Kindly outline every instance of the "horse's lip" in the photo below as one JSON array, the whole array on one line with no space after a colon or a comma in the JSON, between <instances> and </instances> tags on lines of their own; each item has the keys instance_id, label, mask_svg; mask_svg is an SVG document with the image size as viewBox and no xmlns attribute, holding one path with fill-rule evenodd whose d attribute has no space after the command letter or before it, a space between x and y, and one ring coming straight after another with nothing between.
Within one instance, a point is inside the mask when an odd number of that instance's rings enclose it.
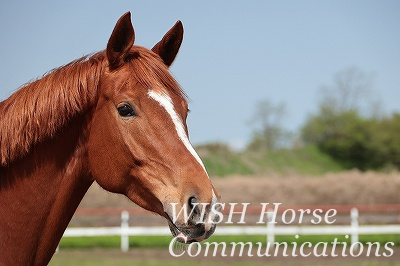
<instances>
[{"instance_id":1,"label":"horse's lip","mask_svg":"<svg viewBox=\"0 0 400 266\"><path fill-rule=\"evenodd\" d=\"M193 242L200 242L207 238L204 234L203 236L196 238L192 238L187 234L186 234L179 229L175 223L174 224L171 218L168 214L167 212L164 212L170 228L170 230L174 237L177 237L177 241L181 242L182 243L189 244Z\"/></svg>"},{"instance_id":2,"label":"horse's lip","mask_svg":"<svg viewBox=\"0 0 400 266\"><path fill-rule=\"evenodd\" d=\"M170 230L174 237L177 237L177 240L182 243L188 244L194 242L200 242L199 240L192 238L191 238L180 230L172 220L168 213L164 212L170 228Z\"/></svg>"},{"instance_id":3,"label":"horse's lip","mask_svg":"<svg viewBox=\"0 0 400 266\"><path fill-rule=\"evenodd\" d=\"M178 227L173 222L171 218L167 212L164 212L166 218L171 226L180 233L181 233Z\"/></svg>"},{"instance_id":4,"label":"horse's lip","mask_svg":"<svg viewBox=\"0 0 400 266\"><path fill-rule=\"evenodd\" d=\"M175 236L186 237L186 235L181 232L181 231L172 220L168 213L166 212L164 212L166 218L168 222L171 232L174 236L175 238Z\"/></svg>"}]
</instances>

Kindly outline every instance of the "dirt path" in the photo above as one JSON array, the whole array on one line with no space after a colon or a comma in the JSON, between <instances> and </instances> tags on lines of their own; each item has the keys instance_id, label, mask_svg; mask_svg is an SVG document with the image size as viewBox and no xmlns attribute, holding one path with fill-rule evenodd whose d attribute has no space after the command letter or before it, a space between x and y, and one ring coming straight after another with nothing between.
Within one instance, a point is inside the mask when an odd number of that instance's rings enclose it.
<instances>
[{"instance_id":1,"label":"dirt path","mask_svg":"<svg viewBox=\"0 0 400 266\"><path fill-rule=\"evenodd\" d=\"M382 173L370 172L362 173L358 171L350 171L346 172L333 174L328 174L319 177L289 176L271 176L255 177L237 176L221 178L213 178L213 183L221 194L223 202L247 202L258 204L261 202L280 202L284 205L321 205L325 204L329 205L342 204L389 204L400 203L400 173ZM132 203L124 197L106 192L97 185L95 183L89 190L81 205L83 207L132 207Z\"/></svg>"}]
</instances>

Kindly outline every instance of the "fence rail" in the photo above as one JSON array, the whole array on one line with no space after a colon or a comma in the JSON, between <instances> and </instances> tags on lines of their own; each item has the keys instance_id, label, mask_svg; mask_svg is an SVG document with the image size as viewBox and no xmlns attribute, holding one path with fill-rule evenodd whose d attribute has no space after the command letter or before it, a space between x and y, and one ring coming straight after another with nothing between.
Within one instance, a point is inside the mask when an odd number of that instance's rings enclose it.
<instances>
[{"instance_id":1,"label":"fence rail","mask_svg":"<svg viewBox=\"0 0 400 266\"><path fill-rule=\"evenodd\" d=\"M358 222L359 214L357 208L352 208L350 212L351 220L351 224L347 225L327 226L323 225L303 226L276 226L272 221L272 211L267 213L268 222L263 226L218 226L214 235L266 235L266 240L271 243L275 242L275 235L323 235L338 234L351 235L351 243L357 242L359 234L400 234L400 224L388 225L364 225L360 226ZM76 237L99 236L121 236L121 249L124 253L129 250L129 236L171 235L168 227L159 226L149 227L138 226L132 227L129 226L129 212L125 210L121 214L121 227L115 227L80 228L67 228L63 237Z\"/></svg>"},{"instance_id":2,"label":"fence rail","mask_svg":"<svg viewBox=\"0 0 400 266\"><path fill-rule=\"evenodd\" d=\"M312 211L316 209L320 209L324 212L331 209L335 209L339 213L348 213L354 208L363 213L370 213L375 212L379 213L388 212L400 212L400 204L376 204L372 205L309 205L295 206L281 205L279 208L278 213L281 213L288 209L292 209L296 211L300 209L308 209ZM131 214L147 214L152 215L152 213L148 211L141 208L117 208L113 207L111 208L78 208L75 215L119 215L122 211L126 210ZM261 205L256 206L252 205L248 205L246 210L246 214L259 214L263 210ZM225 214L229 214L231 205L226 204L224 209L221 212ZM242 207L239 205L235 206L235 211L241 211Z\"/></svg>"}]
</instances>

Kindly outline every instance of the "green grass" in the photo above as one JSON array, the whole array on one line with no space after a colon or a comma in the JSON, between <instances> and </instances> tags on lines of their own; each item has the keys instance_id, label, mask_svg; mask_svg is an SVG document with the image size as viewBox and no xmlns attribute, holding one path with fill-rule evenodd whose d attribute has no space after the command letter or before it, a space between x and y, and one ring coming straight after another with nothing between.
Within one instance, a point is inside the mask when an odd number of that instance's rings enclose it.
<instances>
[{"instance_id":1,"label":"green grass","mask_svg":"<svg viewBox=\"0 0 400 266\"><path fill-rule=\"evenodd\" d=\"M137 259L133 257L130 258L120 257L113 255L108 258L95 258L96 254L92 254L89 252L83 257L61 257L57 255L53 258L49 265L52 266L68 266L73 265L86 266L90 266L94 265L99 266L130 266L134 265L149 266L157 266L161 265L166 266L171 266L175 265L184 266L200 265L209 266L233 265L234 266L250 266L267 265L271 266L286 265L298 265L295 261L291 260L287 262L286 261L276 262L270 262L270 260L260 261L252 260L248 261L241 259L236 261L228 260L227 261L220 259L216 261L209 260L199 262L197 258L193 258L189 260L185 259L163 259L159 258L149 259ZM369 261L371 259L366 259L359 261L353 261L350 263L344 263L340 261L336 264L325 264L323 260L309 261L309 263L303 263L299 265L332 265L355 266L399 266L400 262ZM304 260L304 258L300 258L299 261Z\"/></svg>"},{"instance_id":2,"label":"green grass","mask_svg":"<svg viewBox=\"0 0 400 266\"><path fill-rule=\"evenodd\" d=\"M240 175L252 175L256 173L255 169L248 165L237 155L232 155L234 156L220 157L220 158L212 156L213 157L203 158L203 162L209 172L213 176L217 176Z\"/></svg>"},{"instance_id":3,"label":"green grass","mask_svg":"<svg viewBox=\"0 0 400 266\"><path fill-rule=\"evenodd\" d=\"M74 237L62 238L60 245L60 249L74 249L97 248L120 248L120 236L112 236L110 237ZM350 238L346 239L343 235L300 235L298 239L293 236L276 236L274 241L281 242L288 242L286 243L296 242L299 244L306 242L311 242L313 245L319 242L332 242L336 237L338 242L345 242L350 243ZM166 236L137 236L129 238L130 247L135 248L168 248L172 237ZM232 242L251 242L255 244L258 242L262 242L264 246L267 238L263 235L230 236L220 236L216 235L211 237L207 242L224 242L228 245ZM382 245L388 242L394 242L396 246L400 246L400 234L395 234L391 235L360 235L358 240L362 243L373 242L378 242Z\"/></svg>"},{"instance_id":4,"label":"green grass","mask_svg":"<svg viewBox=\"0 0 400 266\"><path fill-rule=\"evenodd\" d=\"M213 258L212 254L214 247L211 247L211 252L206 258L202 252L196 257L190 258L186 253L183 257L175 258L170 255L168 249L169 244L172 237L162 236L144 236L130 237L130 243L131 249L126 254L119 251L120 237L116 236L114 237L91 237L63 238L60 244L60 252L54 255L49 265L54 266L76 265L85 266L93 265L102 266L120 265L118 266L137 265L145 266L162 265L178 265L182 266L191 265L205 265L209 266L234 265L270 265L324 265L328 262L329 265L364 266L375 265L386 266L384 265L400 266L400 262L381 257L368 257L362 256L352 260L342 257L330 258L326 259L322 257L318 258L286 257L279 256L281 258L267 257L257 258L257 256L249 257L246 256L240 257L237 254L232 257L220 257L222 247L218 247L217 256ZM297 239L293 236L276 236L276 242L286 242L290 243L295 241L299 244L306 242L311 242L313 246L319 242L331 242L336 238L341 242L350 242L350 240L341 235L311 236L313 235L302 235ZM220 243L225 241L228 251L230 248L230 242L252 242L254 247L257 242L262 242L264 247L266 239L264 235L236 236L220 236L216 235L211 237L208 241ZM400 246L400 234L395 235L360 235L360 242L364 243L369 242L377 242L381 243L381 251L384 243L389 242L394 242L396 246ZM186 249L178 246L176 251L182 251Z\"/></svg>"},{"instance_id":5,"label":"green grass","mask_svg":"<svg viewBox=\"0 0 400 266\"><path fill-rule=\"evenodd\" d=\"M327 172L337 172L344 169L340 165L327 155L323 153L313 146L308 146L306 147L289 150L282 150L272 151L264 155L263 159L265 159L266 168L268 168L276 172L284 174L288 172L293 171L299 174L314 175L320 175Z\"/></svg>"},{"instance_id":6,"label":"green grass","mask_svg":"<svg viewBox=\"0 0 400 266\"><path fill-rule=\"evenodd\" d=\"M256 173L254 167L247 163L242 154L234 152L230 148L225 145L221 144L208 144L195 148L200 152L203 162L211 175L216 176L224 176L237 174L242 175L250 175Z\"/></svg>"},{"instance_id":7,"label":"green grass","mask_svg":"<svg viewBox=\"0 0 400 266\"><path fill-rule=\"evenodd\" d=\"M101 266L131 266L135 265L148 266L161 266L159 265L168 266L177 266L175 265L184 266L193 266L196 261L186 260L179 260L179 261L171 259L170 260L160 259L146 259L122 258L118 258L112 257L107 259L101 258L94 258L88 257L86 258L69 258L62 260L55 258L52 263L49 264L52 266L69 266L73 265L86 266L94 266L92 265ZM250 263L233 263L229 265L234 265L249 266L254 265L254 263L248 262ZM202 264L200 265L215 266L221 266L221 263L216 262L212 263ZM260 263L255 264L257 265L265 265ZM391 263L390 266L394 266Z\"/></svg>"},{"instance_id":8,"label":"green grass","mask_svg":"<svg viewBox=\"0 0 400 266\"><path fill-rule=\"evenodd\" d=\"M61 239L60 246L61 249L68 248L66 249L74 248L78 249L89 248L119 248L121 238L118 236L95 236L93 237L65 237ZM136 236L129 238L129 243L130 247L137 248L162 248L167 247L172 239L172 237L166 236Z\"/></svg>"},{"instance_id":9,"label":"green grass","mask_svg":"<svg viewBox=\"0 0 400 266\"><path fill-rule=\"evenodd\" d=\"M309 146L293 149L284 149L269 151L252 151L236 152L229 149L226 145L220 144L210 144L196 147L208 171L211 176L217 176L221 177L231 175L247 175L264 174L268 172L272 172L284 174L293 173L308 175L320 175L329 172L339 172L344 168L337 162L314 146Z\"/></svg>"}]
</instances>

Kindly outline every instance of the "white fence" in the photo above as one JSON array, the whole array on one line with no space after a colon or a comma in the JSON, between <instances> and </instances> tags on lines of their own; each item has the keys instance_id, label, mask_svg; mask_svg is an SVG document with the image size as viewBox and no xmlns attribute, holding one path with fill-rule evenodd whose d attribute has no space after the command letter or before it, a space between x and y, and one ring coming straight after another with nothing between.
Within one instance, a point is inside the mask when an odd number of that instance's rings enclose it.
<instances>
[{"instance_id":1,"label":"white fence","mask_svg":"<svg viewBox=\"0 0 400 266\"><path fill-rule=\"evenodd\" d=\"M265 234L268 242L272 243L275 242L275 235L329 235L333 234L344 235L351 235L351 243L357 242L359 234L400 234L400 225L367 225L359 226L358 220L359 214L357 209L353 208L350 213L351 217L351 224L347 226L326 226L322 225L306 226L276 226L271 222L273 213L268 211L268 221L266 226L218 226L214 235L256 235ZM151 227L129 227L129 214L126 210L121 213L121 227L115 227L80 228L67 228L63 236L64 237L104 236L121 236L121 249L124 253L129 250L129 236L171 235L169 228L157 226Z\"/></svg>"}]
</instances>

